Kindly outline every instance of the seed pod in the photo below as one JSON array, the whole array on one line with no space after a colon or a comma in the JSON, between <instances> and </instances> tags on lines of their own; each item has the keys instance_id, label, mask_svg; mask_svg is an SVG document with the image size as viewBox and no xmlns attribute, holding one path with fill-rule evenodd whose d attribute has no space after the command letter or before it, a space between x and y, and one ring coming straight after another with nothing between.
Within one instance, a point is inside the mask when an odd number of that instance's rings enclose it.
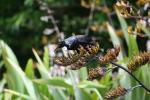
<instances>
[{"instance_id":1,"label":"seed pod","mask_svg":"<svg viewBox=\"0 0 150 100\"><path fill-rule=\"evenodd\" d=\"M78 61L72 64L68 67L69 69L76 70L80 69L83 65L87 63L87 61L85 57L81 57Z\"/></svg>"},{"instance_id":2,"label":"seed pod","mask_svg":"<svg viewBox=\"0 0 150 100\"><path fill-rule=\"evenodd\" d=\"M70 69L74 70L78 70L79 69L89 61L89 59L93 58L97 53L99 49L99 45L97 42L96 45L90 45L86 46L86 48L81 47L80 51L80 55L82 55L77 61L69 66L70 68Z\"/></svg>"},{"instance_id":3,"label":"seed pod","mask_svg":"<svg viewBox=\"0 0 150 100\"><path fill-rule=\"evenodd\" d=\"M106 64L111 61L117 58L118 55L120 51L120 47L118 46L115 47L111 49L108 49L106 54L103 56L99 57L99 59L101 63L102 64Z\"/></svg>"},{"instance_id":4,"label":"seed pod","mask_svg":"<svg viewBox=\"0 0 150 100\"><path fill-rule=\"evenodd\" d=\"M133 57L131 61L131 63L130 61L127 65L128 69L132 72L136 71L136 69L137 69L143 65L147 63L150 63L150 52L145 52L138 54L138 55Z\"/></svg>"},{"instance_id":5,"label":"seed pod","mask_svg":"<svg viewBox=\"0 0 150 100\"><path fill-rule=\"evenodd\" d=\"M75 54L69 55L69 57L65 57L63 56L59 57L55 57L54 62L59 65L63 66L67 66L72 64L76 62L77 60L78 62L78 59L82 57L82 55L83 57L86 52L86 51L81 45L79 51L81 52L77 53L77 51L74 51L74 53Z\"/></svg>"},{"instance_id":6,"label":"seed pod","mask_svg":"<svg viewBox=\"0 0 150 100\"><path fill-rule=\"evenodd\" d=\"M88 45L86 48L89 53L94 55L98 53L99 48L99 44L97 43L94 45Z\"/></svg>"},{"instance_id":7,"label":"seed pod","mask_svg":"<svg viewBox=\"0 0 150 100\"><path fill-rule=\"evenodd\" d=\"M65 56L61 57L55 57L54 62L59 65L64 66L70 65L71 64L77 61L80 56L80 54L78 54L75 52L74 54L69 56L70 57L63 57Z\"/></svg>"},{"instance_id":8,"label":"seed pod","mask_svg":"<svg viewBox=\"0 0 150 100\"><path fill-rule=\"evenodd\" d=\"M76 52L76 53L68 57L56 57L54 61L56 61L54 62L60 65L65 66L71 65L69 67L69 68L75 70L80 68L85 64L87 63L89 59L90 59L96 55L99 49L99 44L97 43L94 45L89 45L85 47L81 46L80 46L79 50L78 48L79 53Z\"/></svg>"},{"instance_id":9,"label":"seed pod","mask_svg":"<svg viewBox=\"0 0 150 100\"><path fill-rule=\"evenodd\" d=\"M135 12L129 2L125 0L118 0L115 5L115 8L119 10L117 11L119 11L121 16L125 17L129 17L136 14L135 13Z\"/></svg>"},{"instance_id":10,"label":"seed pod","mask_svg":"<svg viewBox=\"0 0 150 100\"><path fill-rule=\"evenodd\" d=\"M110 100L112 100L118 97L123 96L128 92L127 89L126 89L122 87L117 87L116 89L112 90L110 90L110 91L106 93L105 98L105 99Z\"/></svg>"},{"instance_id":11,"label":"seed pod","mask_svg":"<svg viewBox=\"0 0 150 100\"><path fill-rule=\"evenodd\" d=\"M99 79L103 77L105 75L106 71L106 69L102 67L99 67L95 68L89 68L88 75L88 80L91 80L99 78Z\"/></svg>"}]
</instances>

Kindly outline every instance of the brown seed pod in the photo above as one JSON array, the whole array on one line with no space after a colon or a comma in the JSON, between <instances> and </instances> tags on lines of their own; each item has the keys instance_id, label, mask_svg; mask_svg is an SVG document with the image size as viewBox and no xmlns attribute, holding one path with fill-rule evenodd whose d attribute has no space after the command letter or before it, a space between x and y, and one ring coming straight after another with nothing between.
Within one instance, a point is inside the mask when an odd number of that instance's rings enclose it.
<instances>
[{"instance_id":1,"label":"brown seed pod","mask_svg":"<svg viewBox=\"0 0 150 100\"><path fill-rule=\"evenodd\" d=\"M117 46L111 49L108 49L106 54L103 56L99 57L99 62L100 60L101 64L106 64L111 61L116 59L120 51L120 46Z\"/></svg>"},{"instance_id":2,"label":"brown seed pod","mask_svg":"<svg viewBox=\"0 0 150 100\"><path fill-rule=\"evenodd\" d=\"M141 53L137 55L132 58L131 63L130 61L127 65L128 69L132 72L136 71L136 69L137 69L143 65L147 63L150 63L150 52L145 52Z\"/></svg>"},{"instance_id":3,"label":"brown seed pod","mask_svg":"<svg viewBox=\"0 0 150 100\"><path fill-rule=\"evenodd\" d=\"M79 52L78 54L77 51L74 51L74 54L70 55L67 57L62 56L60 57L55 57L54 62L59 65L64 66L66 66L71 65L71 64L76 62L76 60L77 62L79 58L83 56L84 56L84 55L86 52L86 50L81 46L80 45Z\"/></svg>"},{"instance_id":4,"label":"brown seed pod","mask_svg":"<svg viewBox=\"0 0 150 100\"><path fill-rule=\"evenodd\" d=\"M70 65L71 64L77 61L80 56L81 55L75 52L74 54L69 56L70 57L63 57L65 56L59 57L55 57L54 62L59 65L64 66Z\"/></svg>"},{"instance_id":5,"label":"brown seed pod","mask_svg":"<svg viewBox=\"0 0 150 100\"><path fill-rule=\"evenodd\" d=\"M89 61L89 59L90 59L95 56L98 52L99 48L99 44L97 42L95 46L91 45L89 45L85 48L81 47L80 51L80 55L82 55L76 62L72 63L69 67L70 69L75 70L79 69Z\"/></svg>"},{"instance_id":6,"label":"brown seed pod","mask_svg":"<svg viewBox=\"0 0 150 100\"><path fill-rule=\"evenodd\" d=\"M96 68L89 68L88 75L88 80L93 80L94 79L101 78L105 75L106 71L107 70L103 67L98 67Z\"/></svg>"},{"instance_id":7,"label":"brown seed pod","mask_svg":"<svg viewBox=\"0 0 150 100\"><path fill-rule=\"evenodd\" d=\"M75 50L76 53L68 57L56 57L54 61L56 62L54 63L64 66L66 66L71 65L69 67L74 70L81 68L87 61L98 53L99 48L99 44L97 43L94 45L89 45L84 48L83 46L80 46L79 50L78 48L79 52L78 54Z\"/></svg>"},{"instance_id":8,"label":"brown seed pod","mask_svg":"<svg viewBox=\"0 0 150 100\"><path fill-rule=\"evenodd\" d=\"M135 15L135 12L129 2L125 0L120 0L116 2L115 7L116 8L117 8L120 13L121 16L125 17L129 17Z\"/></svg>"},{"instance_id":9,"label":"brown seed pod","mask_svg":"<svg viewBox=\"0 0 150 100\"><path fill-rule=\"evenodd\" d=\"M112 90L111 90L105 94L105 99L108 100L112 100L118 97L123 96L128 92L127 89L126 89L122 87L118 87L116 89Z\"/></svg>"},{"instance_id":10,"label":"brown seed pod","mask_svg":"<svg viewBox=\"0 0 150 100\"><path fill-rule=\"evenodd\" d=\"M80 69L83 65L87 63L86 59L83 57L81 57L78 61L72 64L68 67L69 69L76 70Z\"/></svg>"}]
</instances>

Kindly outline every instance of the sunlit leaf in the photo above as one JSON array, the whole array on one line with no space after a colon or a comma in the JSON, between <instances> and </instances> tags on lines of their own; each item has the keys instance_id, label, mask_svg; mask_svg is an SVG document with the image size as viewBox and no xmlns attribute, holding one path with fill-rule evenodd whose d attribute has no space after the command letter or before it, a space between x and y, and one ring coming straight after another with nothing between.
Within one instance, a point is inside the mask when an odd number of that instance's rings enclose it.
<instances>
[{"instance_id":1,"label":"sunlit leaf","mask_svg":"<svg viewBox=\"0 0 150 100\"><path fill-rule=\"evenodd\" d=\"M4 92L14 95L15 95L22 98L27 99L32 99L27 95L23 94L9 89L4 89Z\"/></svg>"},{"instance_id":2,"label":"sunlit leaf","mask_svg":"<svg viewBox=\"0 0 150 100\"><path fill-rule=\"evenodd\" d=\"M113 45L116 46L117 45L122 46L122 44L117 35L115 32L115 31L112 26L108 23L107 24L107 25L110 36L112 40ZM118 56L118 57L120 60L123 59L123 54L122 50L121 50Z\"/></svg>"},{"instance_id":3,"label":"sunlit leaf","mask_svg":"<svg viewBox=\"0 0 150 100\"><path fill-rule=\"evenodd\" d=\"M79 88L77 85L76 80L75 82L76 78L74 74L76 74L72 72L74 71L69 71L69 73L72 83L75 97L76 100L91 100L91 97L89 93L83 89Z\"/></svg>"},{"instance_id":4,"label":"sunlit leaf","mask_svg":"<svg viewBox=\"0 0 150 100\"><path fill-rule=\"evenodd\" d=\"M0 94L2 92L5 84L6 84L6 80L4 79L3 78L0 82Z\"/></svg>"},{"instance_id":5,"label":"sunlit leaf","mask_svg":"<svg viewBox=\"0 0 150 100\"><path fill-rule=\"evenodd\" d=\"M18 65L18 61L17 61L16 57L13 52L7 45L8 44L6 44L2 41L0 41L0 45L2 52L2 56L4 63L5 66L7 70L7 74L4 75L6 80L9 84L8 83L8 87L19 92L23 93L24 91L24 85L22 81L21 80L20 82L21 78L18 74L19 73L16 73L15 69L10 66L12 65L7 62L8 57L11 61L12 61L17 65Z\"/></svg>"},{"instance_id":6,"label":"sunlit leaf","mask_svg":"<svg viewBox=\"0 0 150 100\"><path fill-rule=\"evenodd\" d=\"M73 87L62 79L58 78L52 78L50 79L37 79L32 81L35 82L39 84L43 84L44 85L45 84L53 86L63 87L67 88L71 88Z\"/></svg>"},{"instance_id":7,"label":"sunlit leaf","mask_svg":"<svg viewBox=\"0 0 150 100\"><path fill-rule=\"evenodd\" d=\"M8 58L6 60L7 62L14 71L16 74L16 75L21 77L20 81L23 81L24 84L27 90L27 91L29 94L31 98L36 99L36 95L34 89L34 87L32 81L28 79L25 75L25 74L22 70L19 65L16 64Z\"/></svg>"},{"instance_id":8,"label":"sunlit leaf","mask_svg":"<svg viewBox=\"0 0 150 100\"><path fill-rule=\"evenodd\" d=\"M106 88L106 86L95 82L87 81L82 81L84 82L80 82L78 85L78 87L83 88Z\"/></svg>"},{"instance_id":9,"label":"sunlit leaf","mask_svg":"<svg viewBox=\"0 0 150 100\"><path fill-rule=\"evenodd\" d=\"M133 56L131 55L136 54L138 53L138 46L136 40L136 36L134 36L130 34L128 34L127 30L128 26L124 18L120 16L119 12L116 8L116 11L119 21L121 25L121 27L123 31L127 45L128 45L128 50L129 56Z\"/></svg>"},{"instance_id":10,"label":"sunlit leaf","mask_svg":"<svg viewBox=\"0 0 150 100\"><path fill-rule=\"evenodd\" d=\"M34 77L33 62L32 59L29 59L25 68L27 68L25 70L25 74L26 74L28 78L33 79Z\"/></svg>"},{"instance_id":11,"label":"sunlit leaf","mask_svg":"<svg viewBox=\"0 0 150 100\"><path fill-rule=\"evenodd\" d=\"M44 65L42 61L35 50L33 48L33 52L38 62L37 66L39 71L43 78L49 79L47 78L49 78L49 74L48 71Z\"/></svg>"},{"instance_id":12,"label":"sunlit leaf","mask_svg":"<svg viewBox=\"0 0 150 100\"><path fill-rule=\"evenodd\" d=\"M49 56L49 52L47 47L44 48L44 53L43 60L45 67L48 69L50 65L49 63L50 61Z\"/></svg>"},{"instance_id":13,"label":"sunlit leaf","mask_svg":"<svg viewBox=\"0 0 150 100\"><path fill-rule=\"evenodd\" d=\"M74 87L75 95L75 99L78 100L91 100L91 98L90 93L89 93L83 89L76 87Z\"/></svg>"},{"instance_id":14,"label":"sunlit leaf","mask_svg":"<svg viewBox=\"0 0 150 100\"><path fill-rule=\"evenodd\" d=\"M67 98L64 93L64 91L63 93L60 89L56 88L58 89L53 89L53 94L52 92L54 99L55 100L66 100Z\"/></svg>"}]
</instances>

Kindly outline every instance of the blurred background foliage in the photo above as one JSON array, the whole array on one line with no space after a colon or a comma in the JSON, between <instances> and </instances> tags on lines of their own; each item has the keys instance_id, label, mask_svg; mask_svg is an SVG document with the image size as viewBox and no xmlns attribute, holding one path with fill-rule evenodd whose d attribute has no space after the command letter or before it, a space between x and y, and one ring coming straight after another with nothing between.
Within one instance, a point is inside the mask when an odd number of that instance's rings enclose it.
<instances>
[{"instance_id":1,"label":"blurred background foliage","mask_svg":"<svg viewBox=\"0 0 150 100\"><path fill-rule=\"evenodd\" d=\"M93 81L95 82L86 81L87 75L86 68L82 68L78 71L67 71L67 75L65 72L66 70L62 67L54 66L51 60L53 59L48 57L54 57L53 53L51 53L51 46L55 47L59 40L66 38L73 35L83 34L87 34L91 36L94 36L99 43L101 48L105 50L112 47L117 44L121 45L122 49L119 58L119 64L125 65L130 60L131 56L136 54L142 51L150 50L150 39L150 19L146 19L150 17L150 0L128 0L133 7L135 12L140 12L140 16L145 16L140 18L132 18L132 16L139 17L138 15L132 15L132 10L131 13L125 12L123 16L120 16L119 13L123 8L118 5L118 14L116 11L115 6L119 0L50 0L1 0L0 7L0 39L4 41L0 41L0 74L1 78L0 85L0 99L10 100L11 99L18 100L22 99L39 100L86 100L103 100L104 95L106 91L119 85L121 85L128 88L136 85L137 83L125 73L123 71L119 71L117 75L113 80L110 74L106 75L102 80ZM143 89L140 88L125 96L125 100L149 100L150 95L146 93ZM149 65L147 64L143 69L134 74L148 86L149 86L150 82L149 71ZM60 77L52 77L57 75ZM36 48L36 52L34 49L31 48ZM127 0L120 0L125 1Z\"/></svg>"},{"instance_id":2,"label":"blurred background foliage","mask_svg":"<svg viewBox=\"0 0 150 100\"><path fill-rule=\"evenodd\" d=\"M19 0L13 1L5 0L1 0L0 9L0 37L10 45L21 62L23 64L25 63L28 58L32 56L31 49L32 47L40 49L46 44L50 41L52 43L57 43L58 41L55 30L52 34L47 35L43 34L44 29L48 28L49 29L53 30L54 26L51 22L52 21L44 22L40 20L42 16L48 16L46 12L40 10L40 6L36 0ZM89 5L91 1L77 0L44 0L44 1L52 11L52 14L57 22L60 32L64 32L66 38L67 37L71 36L74 32L74 34L84 34L86 28L88 24L88 20L90 9L91 8L86 8L81 5L86 5L83 3L87 3L87 5ZM94 19L92 23L96 24L100 24L107 20L105 13L98 11L94 11ZM104 40L108 38L108 34L99 32L96 32L90 31L91 36L92 35L97 35L97 36L101 33L100 39ZM97 5L103 5L104 0L96 0ZM115 3L115 1L113 0L109 0L111 1L107 2L109 7L112 7L113 3ZM102 42L102 44L109 45L109 43L105 42L106 43Z\"/></svg>"},{"instance_id":3,"label":"blurred background foliage","mask_svg":"<svg viewBox=\"0 0 150 100\"><path fill-rule=\"evenodd\" d=\"M0 37L10 45L19 59L21 60L21 63L24 64L28 58L32 56L31 52L31 48L34 47L39 49L41 48L49 42L53 43L57 43L58 41L58 37L56 37L56 33L54 30L54 26L50 20L49 20L45 22L41 20L48 20L46 18L49 15L44 11L40 10L41 5L39 5L38 0L21 0L12 1L6 0L1 0L0 9ZM109 2L108 2L104 0L71 0L44 0L44 1L48 6L53 14L50 14L54 17L59 28L59 31L64 33L66 38L67 37L71 36L74 32L74 34L85 34L85 29L88 27L90 10L90 6L93 1L95 1L95 8L92 20L89 34L98 37L98 40L101 41L101 46L103 46L106 48L111 47L108 33L106 29L106 21L109 21L117 30L117 34L121 36L122 36L122 32L119 30L120 26L119 27L117 19L115 15L111 16L111 20L109 17L109 13L113 12L114 10L114 4L117 2L114 0L109 0ZM139 7L144 5L145 1L139 0L135 2L133 0L129 1L134 5L138 4ZM135 25L135 21L129 21L133 19L129 19L128 21L131 25ZM47 34L43 34L44 29L49 29L49 30ZM142 38L142 42L144 42L143 40L146 38ZM22 57L25 59L21 59ZM51 32L52 34L48 33Z\"/></svg>"}]
</instances>

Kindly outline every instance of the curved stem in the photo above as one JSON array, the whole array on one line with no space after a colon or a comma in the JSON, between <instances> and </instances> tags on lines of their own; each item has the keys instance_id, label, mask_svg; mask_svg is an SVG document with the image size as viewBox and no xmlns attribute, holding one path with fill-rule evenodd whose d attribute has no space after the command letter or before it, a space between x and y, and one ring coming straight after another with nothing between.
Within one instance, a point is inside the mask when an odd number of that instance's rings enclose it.
<instances>
[{"instance_id":1,"label":"curved stem","mask_svg":"<svg viewBox=\"0 0 150 100\"><path fill-rule=\"evenodd\" d=\"M133 87L132 86L131 91L135 89L135 88L142 87L142 85L137 85Z\"/></svg>"},{"instance_id":2,"label":"curved stem","mask_svg":"<svg viewBox=\"0 0 150 100\"><path fill-rule=\"evenodd\" d=\"M122 66L115 63L111 61L110 63L124 70L125 71L137 81L141 86L142 87L147 91L150 92L150 89L149 89L139 80L127 69Z\"/></svg>"}]
</instances>

